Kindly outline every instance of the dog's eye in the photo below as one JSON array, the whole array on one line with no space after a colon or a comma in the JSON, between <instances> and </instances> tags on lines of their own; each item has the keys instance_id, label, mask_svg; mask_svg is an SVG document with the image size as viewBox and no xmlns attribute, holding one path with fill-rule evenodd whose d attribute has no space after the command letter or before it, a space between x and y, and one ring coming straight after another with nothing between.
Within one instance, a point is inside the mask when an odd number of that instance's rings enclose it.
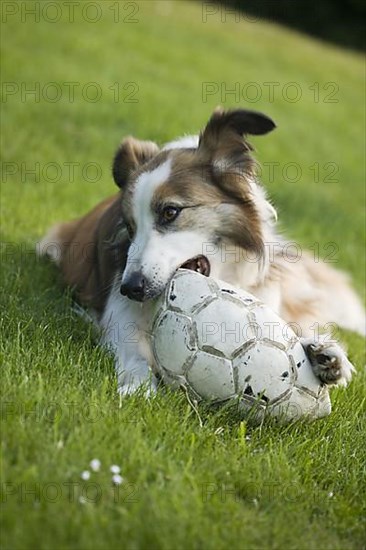
<instances>
[{"instance_id":1,"label":"dog's eye","mask_svg":"<svg viewBox=\"0 0 366 550\"><path fill-rule=\"evenodd\" d=\"M163 224L167 224L173 221L177 218L181 211L182 210L178 207L172 206L168 206L164 207L160 215L160 223Z\"/></svg>"}]
</instances>

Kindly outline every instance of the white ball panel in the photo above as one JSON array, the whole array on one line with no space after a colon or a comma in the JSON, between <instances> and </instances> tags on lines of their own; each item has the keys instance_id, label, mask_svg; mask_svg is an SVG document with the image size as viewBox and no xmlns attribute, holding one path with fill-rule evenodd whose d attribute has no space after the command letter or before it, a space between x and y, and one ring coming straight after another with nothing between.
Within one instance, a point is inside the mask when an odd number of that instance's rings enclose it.
<instances>
[{"instance_id":1,"label":"white ball panel","mask_svg":"<svg viewBox=\"0 0 366 550\"><path fill-rule=\"evenodd\" d=\"M243 392L256 397L263 394L270 402L274 400L278 399L292 388L292 380L291 365L288 357L286 353L280 349L274 346L270 346L265 342L258 341L252 346L242 355L241 354L233 359L233 365L236 376L238 392Z\"/></svg>"},{"instance_id":2,"label":"white ball panel","mask_svg":"<svg viewBox=\"0 0 366 550\"><path fill-rule=\"evenodd\" d=\"M172 279L166 292L167 307L189 314L196 310L206 301L210 299L216 297L216 291L217 287L212 280L197 273L184 269L179 271L178 271L174 278Z\"/></svg>"},{"instance_id":3,"label":"white ball panel","mask_svg":"<svg viewBox=\"0 0 366 550\"><path fill-rule=\"evenodd\" d=\"M257 326L258 334L258 338L274 341L278 344L282 344L283 349L287 349L292 339L296 337L291 328L287 327L285 322L270 309L267 306L259 304L251 308L251 314Z\"/></svg>"},{"instance_id":4,"label":"white ball panel","mask_svg":"<svg viewBox=\"0 0 366 550\"><path fill-rule=\"evenodd\" d=\"M203 398L210 401L224 400L234 396L235 392L234 380L232 367L230 361L226 359L211 355L205 352L198 351L186 375L187 380L192 386L195 391Z\"/></svg>"},{"instance_id":5,"label":"white ball panel","mask_svg":"<svg viewBox=\"0 0 366 550\"><path fill-rule=\"evenodd\" d=\"M223 281L216 280L220 290L220 294L225 300L225 297L232 296L232 297L240 300L246 307L250 309L254 305L262 303L258 298L240 288L235 287Z\"/></svg>"},{"instance_id":6,"label":"white ball panel","mask_svg":"<svg viewBox=\"0 0 366 550\"><path fill-rule=\"evenodd\" d=\"M163 368L169 372L170 371L175 375L183 375L183 367L190 359L193 355L195 350L197 349L195 336L192 324L189 318L173 311L167 311L162 314L155 324L153 340L153 350L156 360L158 368Z\"/></svg>"},{"instance_id":7,"label":"white ball panel","mask_svg":"<svg viewBox=\"0 0 366 550\"><path fill-rule=\"evenodd\" d=\"M216 299L197 313L194 317L194 321L196 325L197 331L198 344L199 348L206 351L210 348L216 350L224 356L228 358L248 339L247 332L249 325L245 309L241 303L220 299Z\"/></svg>"}]
</instances>

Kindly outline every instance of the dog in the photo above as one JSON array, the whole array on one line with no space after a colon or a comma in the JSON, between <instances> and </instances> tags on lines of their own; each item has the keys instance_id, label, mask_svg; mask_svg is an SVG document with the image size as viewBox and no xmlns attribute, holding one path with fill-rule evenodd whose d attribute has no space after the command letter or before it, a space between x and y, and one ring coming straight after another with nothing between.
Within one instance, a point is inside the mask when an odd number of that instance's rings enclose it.
<instances>
[{"instance_id":1,"label":"dog","mask_svg":"<svg viewBox=\"0 0 366 550\"><path fill-rule=\"evenodd\" d=\"M268 305L296 330L309 357L315 373L324 384L346 385L355 370L342 347L326 335L315 335L314 327L333 323L365 335L365 313L359 299L350 285L346 275L321 262L315 262L309 253L295 254L288 243L276 230L277 214L258 178L252 147L247 138L251 135L264 135L275 129L275 124L267 115L243 109L225 110L217 108L199 136L186 136L159 148L156 143L127 137L120 144L113 161L113 176L120 192L103 201L83 217L53 227L38 245L38 254L49 256L59 267L65 284L72 288L79 303L90 311L102 332L102 341L114 349L120 394L131 394L140 387L148 394L156 390L157 381L146 333L152 310L153 299L160 295L178 268L192 269L206 275L211 275L250 292Z\"/></svg>"}]
</instances>

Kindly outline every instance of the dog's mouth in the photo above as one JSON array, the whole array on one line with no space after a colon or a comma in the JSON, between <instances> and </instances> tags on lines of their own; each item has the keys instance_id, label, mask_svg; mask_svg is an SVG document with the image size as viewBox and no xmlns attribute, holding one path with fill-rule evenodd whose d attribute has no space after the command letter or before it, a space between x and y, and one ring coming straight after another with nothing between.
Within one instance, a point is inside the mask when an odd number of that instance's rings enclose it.
<instances>
[{"instance_id":1,"label":"dog's mouth","mask_svg":"<svg viewBox=\"0 0 366 550\"><path fill-rule=\"evenodd\" d=\"M209 260L203 255L199 255L190 259L181 265L180 268L185 269L191 270L201 274L209 278L211 268Z\"/></svg>"}]
</instances>

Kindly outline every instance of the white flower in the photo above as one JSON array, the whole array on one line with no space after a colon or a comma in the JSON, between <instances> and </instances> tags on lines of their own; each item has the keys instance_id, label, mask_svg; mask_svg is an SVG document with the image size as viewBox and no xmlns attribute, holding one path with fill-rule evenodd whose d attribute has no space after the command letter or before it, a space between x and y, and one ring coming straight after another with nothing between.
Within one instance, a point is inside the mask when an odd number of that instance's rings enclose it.
<instances>
[{"instance_id":1,"label":"white flower","mask_svg":"<svg viewBox=\"0 0 366 550\"><path fill-rule=\"evenodd\" d=\"M95 458L96 459L91 460L90 464L90 468L95 472L97 472L99 471L101 466L101 462L100 460Z\"/></svg>"},{"instance_id":2,"label":"white flower","mask_svg":"<svg viewBox=\"0 0 366 550\"><path fill-rule=\"evenodd\" d=\"M121 475L117 474L116 474L112 476L112 480L113 484L117 485L121 485L123 483L124 479Z\"/></svg>"},{"instance_id":3,"label":"white flower","mask_svg":"<svg viewBox=\"0 0 366 550\"><path fill-rule=\"evenodd\" d=\"M81 496L79 496L79 500L78 498L80 504L86 504L87 501L86 501L85 497Z\"/></svg>"},{"instance_id":4,"label":"white flower","mask_svg":"<svg viewBox=\"0 0 366 550\"><path fill-rule=\"evenodd\" d=\"M119 474L121 470L119 466L117 465L112 465L110 468L111 473L115 474Z\"/></svg>"},{"instance_id":5,"label":"white flower","mask_svg":"<svg viewBox=\"0 0 366 550\"><path fill-rule=\"evenodd\" d=\"M81 479L85 480L85 481L90 479L90 472L87 470L86 470L81 473Z\"/></svg>"}]
</instances>

